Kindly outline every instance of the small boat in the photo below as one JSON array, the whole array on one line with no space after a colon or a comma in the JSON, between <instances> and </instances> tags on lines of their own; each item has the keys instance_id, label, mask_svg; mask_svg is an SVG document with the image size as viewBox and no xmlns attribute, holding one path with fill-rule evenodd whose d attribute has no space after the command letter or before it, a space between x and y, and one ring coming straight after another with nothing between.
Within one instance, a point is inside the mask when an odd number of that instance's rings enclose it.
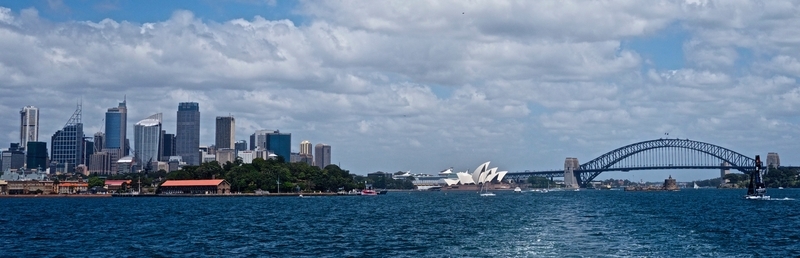
<instances>
[{"instance_id":1,"label":"small boat","mask_svg":"<svg viewBox=\"0 0 800 258\"><path fill-rule=\"evenodd\" d=\"M520 187L516 187L514 190L515 193L522 193L522 191Z\"/></svg>"},{"instance_id":2,"label":"small boat","mask_svg":"<svg viewBox=\"0 0 800 258\"><path fill-rule=\"evenodd\" d=\"M778 187L778 189L783 190L781 189L785 189L782 187Z\"/></svg>"},{"instance_id":3,"label":"small boat","mask_svg":"<svg viewBox=\"0 0 800 258\"><path fill-rule=\"evenodd\" d=\"M496 194L489 192L485 192L487 193L481 193L480 196L496 196Z\"/></svg>"},{"instance_id":4,"label":"small boat","mask_svg":"<svg viewBox=\"0 0 800 258\"><path fill-rule=\"evenodd\" d=\"M378 195L378 192L374 190L371 184L366 184L366 182L365 181L366 188L361 191L360 194L361 195L367 195L371 196L374 195Z\"/></svg>"},{"instance_id":5,"label":"small boat","mask_svg":"<svg viewBox=\"0 0 800 258\"><path fill-rule=\"evenodd\" d=\"M370 189L365 189L363 190L362 190L360 195L377 195L379 194L375 191Z\"/></svg>"},{"instance_id":6,"label":"small boat","mask_svg":"<svg viewBox=\"0 0 800 258\"><path fill-rule=\"evenodd\" d=\"M581 190L579 189L581 188L577 188L573 190L576 191L576 192Z\"/></svg>"},{"instance_id":7,"label":"small boat","mask_svg":"<svg viewBox=\"0 0 800 258\"><path fill-rule=\"evenodd\" d=\"M695 182L693 188L695 189L699 189L700 188Z\"/></svg>"}]
</instances>

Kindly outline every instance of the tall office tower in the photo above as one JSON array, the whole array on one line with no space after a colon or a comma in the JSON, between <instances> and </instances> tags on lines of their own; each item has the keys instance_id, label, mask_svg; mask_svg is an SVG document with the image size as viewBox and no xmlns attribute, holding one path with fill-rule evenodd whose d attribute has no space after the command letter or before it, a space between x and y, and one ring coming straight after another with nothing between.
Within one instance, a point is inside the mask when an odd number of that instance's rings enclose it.
<instances>
[{"instance_id":1,"label":"tall office tower","mask_svg":"<svg viewBox=\"0 0 800 258\"><path fill-rule=\"evenodd\" d=\"M51 173L58 172L74 172L75 166L82 162L84 153L83 148L83 142L84 136L83 129L83 125L81 121L81 104L78 104L77 109L62 129L57 131L51 138L51 165Z\"/></svg>"},{"instance_id":2,"label":"tall office tower","mask_svg":"<svg viewBox=\"0 0 800 258\"><path fill-rule=\"evenodd\" d=\"M162 131L162 156L161 161L167 162L171 156L177 156L176 153L176 149L175 134L166 134L165 131Z\"/></svg>"},{"instance_id":3,"label":"tall office tower","mask_svg":"<svg viewBox=\"0 0 800 258\"><path fill-rule=\"evenodd\" d=\"M109 108L105 115L105 148L110 149L120 149L124 152L126 151L127 123L127 115L126 100L120 102L118 107Z\"/></svg>"},{"instance_id":4,"label":"tall office tower","mask_svg":"<svg viewBox=\"0 0 800 258\"><path fill-rule=\"evenodd\" d=\"M104 150L105 134L102 132L98 132L94 134L94 144L93 149L94 147L94 152L98 152L102 151L103 148Z\"/></svg>"},{"instance_id":5,"label":"tall office tower","mask_svg":"<svg viewBox=\"0 0 800 258\"><path fill-rule=\"evenodd\" d=\"M39 129L39 109L33 106L25 106L20 112L21 117L20 128L20 146L23 148L27 148L27 142L31 141L36 142L38 141Z\"/></svg>"},{"instance_id":6,"label":"tall office tower","mask_svg":"<svg viewBox=\"0 0 800 258\"><path fill-rule=\"evenodd\" d=\"M183 102L179 104L177 115L177 125L175 138L176 142L176 152L177 156L181 156L184 162L189 165L201 165L201 158L199 150L200 145L199 141L200 135L200 117L199 104L195 102Z\"/></svg>"},{"instance_id":7,"label":"tall office tower","mask_svg":"<svg viewBox=\"0 0 800 258\"><path fill-rule=\"evenodd\" d=\"M162 132L162 113L157 113L146 118L138 122L134 125L134 147L136 160L144 167L153 162L159 161L161 157L161 148L162 144L161 140Z\"/></svg>"},{"instance_id":8,"label":"tall office tower","mask_svg":"<svg viewBox=\"0 0 800 258\"><path fill-rule=\"evenodd\" d=\"M309 141L305 140L301 142L300 146L299 159L298 163L299 162L307 163L310 167L314 165L313 153L312 155L313 147L312 145Z\"/></svg>"},{"instance_id":9,"label":"tall office tower","mask_svg":"<svg viewBox=\"0 0 800 258\"><path fill-rule=\"evenodd\" d=\"M315 146L314 154L315 162L314 161L315 165L321 169L325 168L328 164L329 166L331 162L331 146L326 144L325 144L320 143Z\"/></svg>"},{"instance_id":10,"label":"tall office tower","mask_svg":"<svg viewBox=\"0 0 800 258\"><path fill-rule=\"evenodd\" d=\"M90 160L89 170L90 174L109 175L117 173L112 170L112 154L103 151L99 151L91 155Z\"/></svg>"},{"instance_id":11,"label":"tall office tower","mask_svg":"<svg viewBox=\"0 0 800 258\"><path fill-rule=\"evenodd\" d=\"M4 172L10 169L19 169L24 167L25 159L25 155L22 148L20 147L18 143L11 143L9 149L2 152L2 157L0 160L0 171Z\"/></svg>"},{"instance_id":12,"label":"tall office tower","mask_svg":"<svg viewBox=\"0 0 800 258\"><path fill-rule=\"evenodd\" d=\"M233 116L217 116L216 121L215 146L217 150L222 149L235 149L235 120Z\"/></svg>"},{"instance_id":13,"label":"tall office tower","mask_svg":"<svg viewBox=\"0 0 800 258\"><path fill-rule=\"evenodd\" d=\"M769 167L775 168L780 167L780 159L778 154L774 152L769 152L767 156L766 162L766 166Z\"/></svg>"},{"instance_id":14,"label":"tall office tower","mask_svg":"<svg viewBox=\"0 0 800 258\"><path fill-rule=\"evenodd\" d=\"M88 166L90 159L91 155L95 153L93 138L91 137L84 137L83 142L83 151L84 149L83 162L80 163Z\"/></svg>"},{"instance_id":15,"label":"tall office tower","mask_svg":"<svg viewBox=\"0 0 800 258\"><path fill-rule=\"evenodd\" d=\"M235 142L235 148L234 148L237 152L237 154L239 150L240 151L248 150L247 142L245 140L242 140Z\"/></svg>"},{"instance_id":16,"label":"tall office tower","mask_svg":"<svg viewBox=\"0 0 800 258\"><path fill-rule=\"evenodd\" d=\"M40 171L44 171L48 167L47 160L48 156L46 142L42 142L28 141L27 145L26 167L29 169L36 169Z\"/></svg>"},{"instance_id":17,"label":"tall office tower","mask_svg":"<svg viewBox=\"0 0 800 258\"><path fill-rule=\"evenodd\" d=\"M266 135L270 133L274 133L277 131L273 130L269 130L264 129L260 130L255 131L255 133L250 136L250 149L253 150L266 150Z\"/></svg>"},{"instance_id":18,"label":"tall office tower","mask_svg":"<svg viewBox=\"0 0 800 258\"><path fill-rule=\"evenodd\" d=\"M312 145L309 141L305 140L301 142L300 146L300 150L299 154L303 155L306 154L312 154Z\"/></svg>"},{"instance_id":19,"label":"tall office tower","mask_svg":"<svg viewBox=\"0 0 800 258\"><path fill-rule=\"evenodd\" d=\"M266 139L266 149L271 152L283 158L286 163L291 161L291 133L281 133L277 130L272 133L268 133Z\"/></svg>"}]
</instances>

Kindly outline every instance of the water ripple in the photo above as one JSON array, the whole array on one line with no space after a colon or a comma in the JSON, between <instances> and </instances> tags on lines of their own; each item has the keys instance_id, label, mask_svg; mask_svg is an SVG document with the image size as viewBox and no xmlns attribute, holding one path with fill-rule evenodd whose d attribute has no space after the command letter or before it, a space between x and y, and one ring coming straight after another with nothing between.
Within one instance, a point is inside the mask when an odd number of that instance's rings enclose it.
<instances>
[{"instance_id":1,"label":"water ripple","mask_svg":"<svg viewBox=\"0 0 800 258\"><path fill-rule=\"evenodd\" d=\"M688 190L678 192L641 192L597 191L534 193L517 194L501 192L494 198L483 198L472 192L394 192L384 196L363 197L283 198L0 198L0 222L3 226L0 236L0 256L60 256L187 257L210 256L243 257L602 257L719 257L795 256L800 250L796 243L800 240L800 201L767 202L741 200L741 190ZM798 199L800 190L787 189L779 192L786 197Z\"/></svg>"}]
</instances>

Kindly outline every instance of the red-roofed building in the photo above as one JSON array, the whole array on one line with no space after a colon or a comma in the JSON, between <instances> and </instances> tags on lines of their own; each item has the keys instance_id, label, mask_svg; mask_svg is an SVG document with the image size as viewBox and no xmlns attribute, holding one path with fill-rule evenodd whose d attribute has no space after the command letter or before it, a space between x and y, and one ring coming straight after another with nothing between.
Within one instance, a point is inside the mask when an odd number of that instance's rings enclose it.
<instances>
[{"instance_id":1,"label":"red-roofed building","mask_svg":"<svg viewBox=\"0 0 800 258\"><path fill-rule=\"evenodd\" d=\"M161 194L226 194L230 193L230 184L223 179L209 179L205 180L167 180L159 187Z\"/></svg>"},{"instance_id":2,"label":"red-roofed building","mask_svg":"<svg viewBox=\"0 0 800 258\"><path fill-rule=\"evenodd\" d=\"M54 184L54 192L61 194L74 194L78 193L85 192L88 190L88 183L84 182L74 181L63 181L58 184Z\"/></svg>"},{"instance_id":3,"label":"red-roofed building","mask_svg":"<svg viewBox=\"0 0 800 258\"><path fill-rule=\"evenodd\" d=\"M131 184L131 180L105 180L105 188L106 188L108 192L116 192L119 190L126 190L130 185Z\"/></svg>"}]
</instances>

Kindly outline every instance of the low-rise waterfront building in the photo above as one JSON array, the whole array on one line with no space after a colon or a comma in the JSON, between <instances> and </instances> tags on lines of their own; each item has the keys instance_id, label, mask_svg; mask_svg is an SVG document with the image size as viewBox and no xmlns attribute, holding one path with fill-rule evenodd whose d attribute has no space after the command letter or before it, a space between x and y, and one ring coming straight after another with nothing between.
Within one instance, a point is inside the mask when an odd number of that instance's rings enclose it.
<instances>
[{"instance_id":1,"label":"low-rise waterfront building","mask_svg":"<svg viewBox=\"0 0 800 258\"><path fill-rule=\"evenodd\" d=\"M6 181L2 180L0 180L0 195L7 195L8 193L8 183Z\"/></svg>"},{"instance_id":2,"label":"low-rise waterfront building","mask_svg":"<svg viewBox=\"0 0 800 258\"><path fill-rule=\"evenodd\" d=\"M7 181L7 194L52 194L54 189L54 181L38 181L32 180L30 181Z\"/></svg>"},{"instance_id":3,"label":"low-rise waterfront building","mask_svg":"<svg viewBox=\"0 0 800 258\"><path fill-rule=\"evenodd\" d=\"M88 191L88 183L84 182L76 181L64 181L54 185L54 192L61 194L71 194L84 193Z\"/></svg>"},{"instance_id":4,"label":"low-rise waterfront building","mask_svg":"<svg viewBox=\"0 0 800 258\"><path fill-rule=\"evenodd\" d=\"M110 192L116 192L119 190L123 191L127 189L131 184L131 180L105 180L104 184L106 189Z\"/></svg>"},{"instance_id":5,"label":"low-rise waterfront building","mask_svg":"<svg viewBox=\"0 0 800 258\"><path fill-rule=\"evenodd\" d=\"M223 179L208 179L206 180L166 180L159 188L161 194L230 194L230 184Z\"/></svg>"}]
</instances>

